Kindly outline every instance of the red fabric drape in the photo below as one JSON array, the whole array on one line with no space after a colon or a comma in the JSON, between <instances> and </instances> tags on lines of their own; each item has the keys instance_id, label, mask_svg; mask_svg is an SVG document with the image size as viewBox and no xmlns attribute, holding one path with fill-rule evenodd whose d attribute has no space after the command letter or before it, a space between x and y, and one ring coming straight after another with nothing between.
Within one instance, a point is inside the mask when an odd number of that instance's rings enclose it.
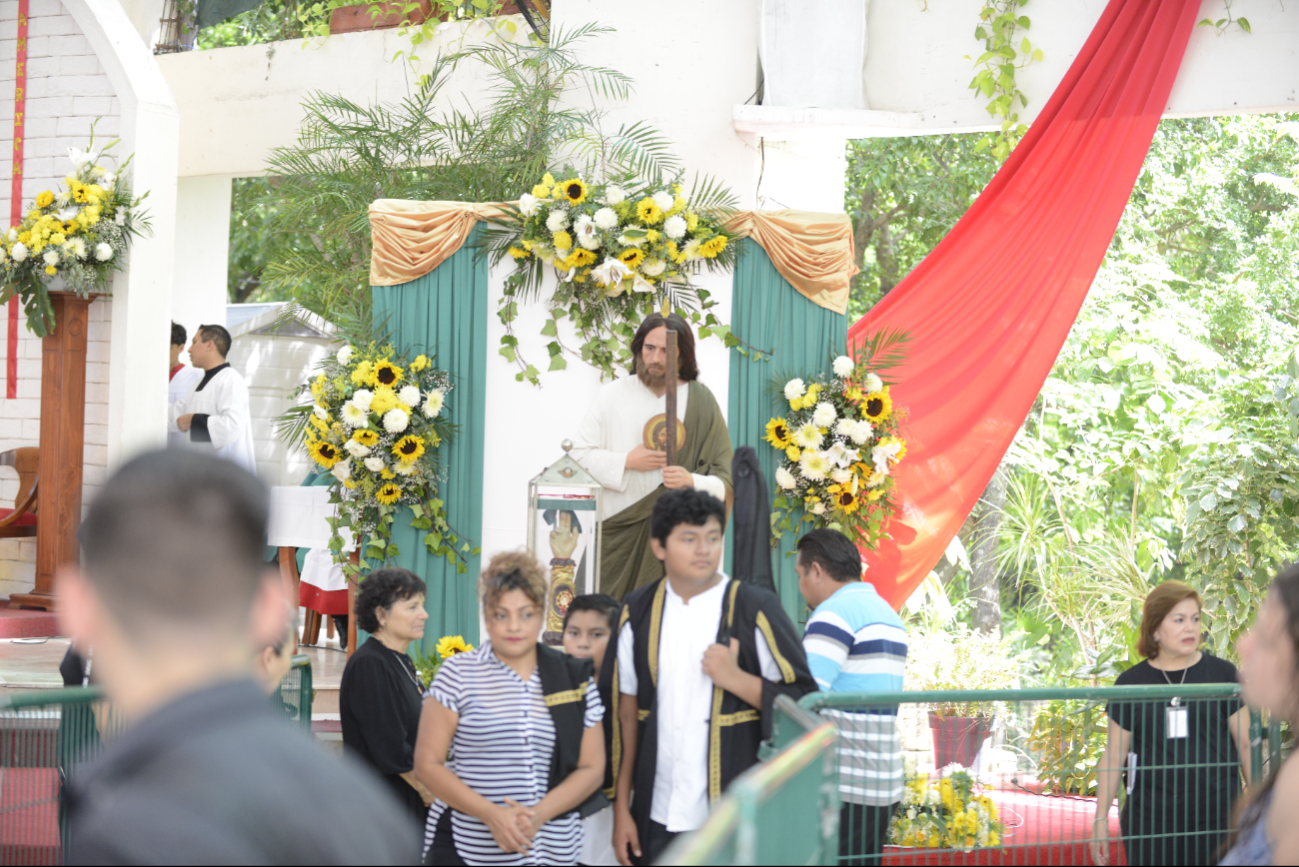
<instances>
[{"instance_id":1,"label":"red fabric drape","mask_svg":"<svg viewBox=\"0 0 1299 867\"><path fill-rule=\"evenodd\" d=\"M883 328L905 328L913 338L906 366L895 374L894 403L909 410L908 455L896 471L903 502L890 527L893 539L867 555L867 578L898 608L934 566L981 495L1045 381L1101 263L1136 180L1175 79L1200 4L1199 0L1111 0L1078 56L1031 129L969 211L936 248L901 284L849 330L849 344Z\"/></svg>"}]
</instances>

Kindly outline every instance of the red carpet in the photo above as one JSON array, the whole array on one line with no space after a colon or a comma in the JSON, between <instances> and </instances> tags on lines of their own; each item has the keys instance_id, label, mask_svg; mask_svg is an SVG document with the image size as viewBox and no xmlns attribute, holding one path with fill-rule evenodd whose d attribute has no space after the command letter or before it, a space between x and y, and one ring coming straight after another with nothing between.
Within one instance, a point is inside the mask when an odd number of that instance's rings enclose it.
<instances>
[{"instance_id":1,"label":"red carpet","mask_svg":"<svg viewBox=\"0 0 1299 867\"><path fill-rule=\"evenodd\" d=\"M0 639L36 637L50 637L59 635L56 615L47 611L10 608L7 599L0 602Z\"/></svg>"},{"instance_id":2,"label":"red carpet","mask_svg":"<svg viewBox=\"0 0 1299 867\"><path fill-rule=\"evenodd\" d=\"M1095 800L1046 797L1025 792L992 790L986 793L997 803L1005 829L1001 848L963 852L949 850L911 849L894 846L887 846L883 863L892 867L904 865L1066 865L1087 865L1092 863L1087 851L1095 809ZM1117 811L1111 810L1109 823L1110 843L1109 863L1115 867L1124 867L1126 863L1120 843Z\"/></svg>"}]
</instances>

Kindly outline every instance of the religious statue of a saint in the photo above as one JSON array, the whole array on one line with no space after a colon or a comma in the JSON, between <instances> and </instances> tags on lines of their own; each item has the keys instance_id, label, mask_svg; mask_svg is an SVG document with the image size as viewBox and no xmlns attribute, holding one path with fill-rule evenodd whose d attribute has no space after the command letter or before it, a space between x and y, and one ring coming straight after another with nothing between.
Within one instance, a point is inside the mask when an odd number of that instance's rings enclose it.
<instances>
[{"instance_id":1,"label":"religious statue of a saint","mask_svg":"<svg viewBox=\"0 0 1299 867\"><path fill-rule=\"evenodd\" d=\"M631 343L636 373L603 386L574 439L573 457L604 487L604 511L599 591L619 598L664 576L663 566L650 549L650 517L655 502L666 489L695 487L729 503L731 495L732 445L723 415L711 391L699 381L693 333L684 318L654 313L642 322ZM666 412L668 328L677 333L678 357L676 430L669 433ZM665 451L669 436L675 434L677 465L668 466Z\"/></svg>"},{"instance_id":2,"label":"religious statue of a saint","mask_svg":"<svg viewBox=\"0 0 1299 867\"><path fill-rule=\"evenodd\" d=\"M573 557L579 543L581 528L575 511L548 509L543 514L543 520L553 528L549 535L549 543L552 553L550 563L545 632L543 639L546 643L562 643L563 621L569 605L576 594L576 562Z\"/></svg>"}]
</instances>

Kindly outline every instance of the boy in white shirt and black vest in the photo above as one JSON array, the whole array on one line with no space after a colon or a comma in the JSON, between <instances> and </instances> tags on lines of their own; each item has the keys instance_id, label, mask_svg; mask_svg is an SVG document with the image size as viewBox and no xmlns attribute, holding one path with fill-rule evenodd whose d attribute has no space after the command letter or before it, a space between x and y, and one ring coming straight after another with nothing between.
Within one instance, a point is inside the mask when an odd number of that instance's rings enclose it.
<instances>
[{"instance_id":1,"label":"boy in white shirt and black vest","mask_svg":"<svg viewBox=\"0 0 1299 867\"><path fill-rule=\"evenodd\" d=\"M654 863L677 834L698 829L728 784L758 761L759 743L770 736L773 702L780 693L796 699L817 689L796 630L773 592L730 578L717 570L724 548L725 504L703 491L688 488L666 492L653 507L650 545L665 567L666 577L629 595L621 613L618 639L602 665L602 681L612 680L610 691L614 705L613 763L617 767L614 848L620 862L627 865Z\"/></svg>"}]
</instances>

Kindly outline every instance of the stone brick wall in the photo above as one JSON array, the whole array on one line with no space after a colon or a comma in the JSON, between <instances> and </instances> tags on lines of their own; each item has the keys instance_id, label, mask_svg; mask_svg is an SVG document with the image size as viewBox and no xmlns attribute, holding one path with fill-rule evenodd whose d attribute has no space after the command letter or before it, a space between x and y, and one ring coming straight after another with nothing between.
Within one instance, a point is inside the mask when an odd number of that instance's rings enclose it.
<instances>
[{"instance_id":1,"label":"stone brick wall","mask_svg":"<svg viewBox=\"0 0 1299 867\"><path fill-rule=\"evenodd\" d=\"M71 169L67 148L85 148L93 120L98 144L105 144L120 135L120 106L109 80L81 30L59 0L30 0L22 203L27 207L41 190L53 189ZM100 298L90 308L83 502L88 502L103 481L106 473L109 341L112 302ZM20 325L18 344L18 398L8 401L0 388L0 451L39 444L41 342ZM17 43L17 0L0 0L0 223L9 226ZM34 579L35 540L0 540L0 599L31 588ZM0 506L12 505L18 482L10 470L0 470ZM0 327L0 382L4 375L7 327ZM0 311L0 322L5 322L7 308Z\"/></svg>"}]
</instances>

